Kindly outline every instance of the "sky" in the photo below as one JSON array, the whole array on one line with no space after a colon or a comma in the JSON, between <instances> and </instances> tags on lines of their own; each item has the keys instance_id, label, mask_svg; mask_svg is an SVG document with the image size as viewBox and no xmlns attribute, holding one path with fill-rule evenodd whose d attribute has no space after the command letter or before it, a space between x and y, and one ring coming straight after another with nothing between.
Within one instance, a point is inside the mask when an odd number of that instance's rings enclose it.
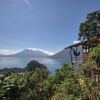
<instances>
[{"instance_id":1,"label":"sky","mask_svg":"<svg viewBox=\"0 0 100 100\"><path fill-rule=\"evenodd\" d=\"M10 50L14 50L11 52L16 52L14 51L19 50L27 48L33 48L37 49L46 50L51 53L52 52L54 53L59 51L63 49L73 43L73 41L76 41L78 37L80 23L85 21L86 19L86 15L91 12L98 10L100 10L100 0L0 0L0 52L10 52Z\"/></svg>"}]
</instances>

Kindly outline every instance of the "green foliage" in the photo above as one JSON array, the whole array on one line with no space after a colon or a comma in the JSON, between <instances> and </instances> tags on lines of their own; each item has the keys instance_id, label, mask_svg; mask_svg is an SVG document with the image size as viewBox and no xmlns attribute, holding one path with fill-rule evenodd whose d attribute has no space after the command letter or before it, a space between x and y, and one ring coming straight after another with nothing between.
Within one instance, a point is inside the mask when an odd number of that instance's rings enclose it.
<instances>
[{"instance_id":1,"label":"green foliage","mask_svg":"<svg viewBox=\"0 0 100 100\"><path fill-rule=\"evenodd\" d=\"M79 72L74 71L71 67L67 65L63 65L63 66L55 71L55 74L51 75L49 73L47 69L40 68L36 68L35 70L27 72L16 74L14 74L10 76L5 77L0 79L0 100L89 100L89 96L90 98L92 91L93 93L93 89L96 89L95 93L99 98L100 92L100 84L97 83L94 78L90 78L84 77L86 76L82 74L81 71ZM84 65L87 66L87 65L88 64Z\"/></svg>"},{"instance_id":2,"label":"green foliage","mask_svg":"<svg viewBox=\"0 0 100 100\"><path fill-rule=\"evenodd\" d=\"M93 49L91 53L93 60L95 60L97 64L98 67L100 67L100 45L94 48Z\"/></svg>"},{"instance_id":3,"label":"green foliage","mask_svg":"<svg viewBox=\"0 0 100 100\"><path fill-rule=\"evenodd\" d=\"M79 39L83 41L83 40L87 40L100 36L100 10L93 12L88 14L87 16L87 20L85 22L81 23L80 28Z\"/></svg>"},{"instance_id":4,"label":"green foliage","mask_svg":"<svg viewBox=\"0 0 100 100\"><path fill-rule=\"evenodd\" d=\"M41 100L41 98L45 98L41 95L43 95L42 90L43 85L42 85L45 79L46 80L48 77L49 73L47 69L43 69L37 68L36 70L29 72L17 74L12 75L7 77L3 80L2 91L0 91L0 95L1 93L0 97L2 97L2 99L3 100L3 98L9 98L9 100L17 100L15 99L22 100L34 100L36 98L37 98L36 100ZM2 95L3 93L3 97Z\"/></svg>"}]
</instances>

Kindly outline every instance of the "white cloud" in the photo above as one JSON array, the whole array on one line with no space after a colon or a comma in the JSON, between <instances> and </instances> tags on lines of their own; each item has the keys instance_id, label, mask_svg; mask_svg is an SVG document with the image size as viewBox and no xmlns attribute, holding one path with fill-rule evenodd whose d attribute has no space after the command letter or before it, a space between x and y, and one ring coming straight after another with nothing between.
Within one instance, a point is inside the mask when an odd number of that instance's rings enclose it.
<instances>
[{"instance_id":1,"label":"white cloud","mask_svg":"<svg viewBox=\"0 0 100 100\"><path fill-rule=\"evenodd\" d=\"M31 6L29 0L24 0L26 5L30 8L31 8Z\"/></svg>"},{"instance_id":2,"label":"white cloud","mask_svg":"<svg viewBox=\"0 0 100 100\"><path fill-rule=\"evenodd\" d=\"M9 55L10 54L14 54L20 51L21 50L8 50L2 49L4 50L0 50L0 54Z\"/></svg>"},{"instance_id":3,"label":"white cloud","mask_svg":"<svg viewBox=\"0 0 100 100\"><path fill-rule=\"evenodd\" d=\"M45 53L51 55L55 54L54 53L47 50L40 49L34 48L27 48L34 51L38 51L37 50Z\"/></svg>"},{"instance_id":4,"label":"white cloud","mask_svg":"<svg viewBox=\"0 0 100 100\"><path fill-rule=\"evenodd\" d=\"M81 42L77 40L72 43L76 44Z\"/></svg>"},{"instance_id":5,"label":"white cloud","mask_svg":"<svg viewBox=\"0 0 100 100\"><path fill-rule=\"evenodd\" d=\"M16 50L12 50L8 49L10 50L4 49L2 50L0 50L0 54L8 55L11 54L15 54L23 50L24 49ZM34 51L38 51L37 50L45 53L51 55L55 54L54 53L49 51L40 49L34 48L27 48Z\"/></svg>"}]
</instances>

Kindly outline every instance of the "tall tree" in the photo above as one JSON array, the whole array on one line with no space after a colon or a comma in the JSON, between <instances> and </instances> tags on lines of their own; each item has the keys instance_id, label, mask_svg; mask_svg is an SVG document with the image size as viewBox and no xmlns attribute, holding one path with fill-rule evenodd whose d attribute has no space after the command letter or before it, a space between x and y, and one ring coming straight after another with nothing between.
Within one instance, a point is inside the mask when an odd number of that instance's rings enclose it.
<instances>
[{"instance_id":1,"label":"tall tree","mask_svg":"<svg viewBox=\"0 0 100 100\"><path fill-rule=\"evenodd\" d=\"M87 17L86 21L80 24L80 28L79 39L80 40L82 41L91 39L97 37L99 37L100 35L100 10L93 12L88 14Z\"/></svg>"}]
</instances>

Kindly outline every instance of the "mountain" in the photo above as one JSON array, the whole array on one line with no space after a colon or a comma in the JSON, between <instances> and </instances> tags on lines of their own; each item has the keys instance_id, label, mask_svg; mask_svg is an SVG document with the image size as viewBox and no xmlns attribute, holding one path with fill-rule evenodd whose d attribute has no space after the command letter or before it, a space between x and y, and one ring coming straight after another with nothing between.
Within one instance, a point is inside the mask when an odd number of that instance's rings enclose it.
<instances>
[{"instance_id":1,"label":"mountain","mask_svg":"<svg viewBox=\"0 0 100 100\"><path fill-rule=\"evenodd\" d=\"M7 55L6 56L8 56L8 57L48 57L49 55L41 51L38 50L26 49L22 51L15 54ZM5 56L5 55L4 56Z\"/></svg>"},{"instance_id":2,"label":"mountain","mask_svg":"<svg viewBox=\"0 0 100 100\"><path fill-rule=\"evenodd\" d=\"M66 59L67 62L70 62L71 60L70 49L63 49L63 50L51 56L50 57L50 58L57 59ZM78 61L82 61L83 59L82 47L78 47L78 50L76 51L80 52L80 54L77 58ZM74 54L72 50L72 53L73 61L77 60L76 59L75 55ZM75 51L75 48L74 49Z\"/></svg>"},{"instance_id":3,"label":"mountain","mask_svg":"<svg viewBox=\"0 0 100 100\"><path fill-rule=\"evenodd\" d=\"M4 57L5 55L4 54L0 54L0 57Z\"/></svg>"},{"instance_id":4,"label":"mountain","mask_svg":"<svg viewBox=\"0 0 100 100\"><path fill-rule=\"evenodd\" d=\"M50 58L59 59L66 59L68 54L68 50L64 49L63 50L51 56L50 57Z\"/></svg>"}]
</instances>

